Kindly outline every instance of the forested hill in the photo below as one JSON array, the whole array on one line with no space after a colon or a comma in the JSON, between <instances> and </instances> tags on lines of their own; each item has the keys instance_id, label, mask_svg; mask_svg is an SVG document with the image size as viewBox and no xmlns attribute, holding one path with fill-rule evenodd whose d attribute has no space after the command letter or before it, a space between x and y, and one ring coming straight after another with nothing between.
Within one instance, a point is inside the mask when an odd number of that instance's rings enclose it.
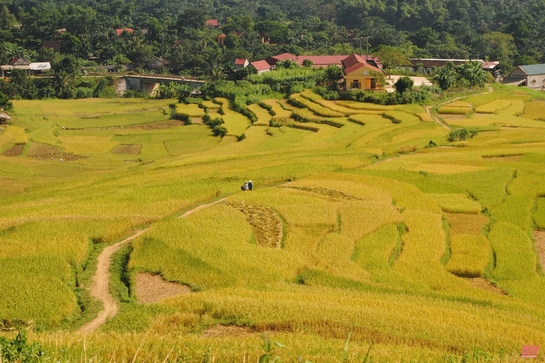
<instances>
[{"instance_id":1,"label":"forested hill","mask_svg":"<svg viewBox=\"0 0 545 363\"><path fill-rule=\"evenodd\" d=\"M161 70L177 73L190 70L199 75L209 74L214 68L232 62L235 57L245 57L254 60L285 51L297 53L345 54L358 49L365 49L367 38L371 49L384 45L397 46L409 57L480 58L501 61L507 70L514 65L544 62L545 0L296 0L202 0L198 2L183 0L58 0L0 0L0 59L4 65L15 55L21 55L32 61L51 61L59 55L42 48L44 40L62 40L61 55L71 55L90 64L132 64L145 69L159 57L168 61ZM219 19L219 28L204 26L206 19ZM135 33L116 35L115 28L133 28ZM218 46L216 38L221 32L227 35L223 46Z\"/></svg>"}]
</instances>

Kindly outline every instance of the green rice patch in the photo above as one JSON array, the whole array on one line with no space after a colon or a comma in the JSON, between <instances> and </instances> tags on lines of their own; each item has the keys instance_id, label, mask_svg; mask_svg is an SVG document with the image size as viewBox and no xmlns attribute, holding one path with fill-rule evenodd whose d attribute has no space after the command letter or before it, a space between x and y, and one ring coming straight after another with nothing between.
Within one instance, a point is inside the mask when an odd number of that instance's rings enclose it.
<instances>
[{"instance_id":1,"label":"green rice patch","mask_svg":"<svg viewBox=\"0 0 545 363\"><path fill-rule=\"evenodd\" d=\"M454 194L429 194L434 199L444 212L451 213L457 213L478 214L482 210L482 206L477 201L469 199L466 194L460 193Z\"/></svg>"},{"instance_id":2,"label":"green rice patch","mask_svg":"<svg viewBox=\"0 0 545 363\"><path fill-rule=\"evenodd\" d=\"M483 235L464 234L451 236L450 241L451 254L448 262L445 267L448 271L457 276L473 278L478 277L482 277L487 266L491 255L491 249L489 241Z\"/></svg>"},{"instance_id":3,"label":"green rice patch","mask_svg":"<svg viewBox=\"0 0 545 363\"><path fill-rule=\"evenodd\" d=\"M514 280L530 278L536 274L536 264L537 262L535 253L533 249L533 244L527 233L521 229L506 223L500 222L492 225L488 238L494 252L495 258L495 267L492 272L492 277L499 280Z\"/></svg>"},{"instance_id":4,"label":"green rice patch","mask_svg":"<svg viewBox=\"0 0 545 363\"><path fill-rule=\"evenodd\" d=\"M511 102L507 100L503 99L497 99L493 101L476 107L475 111L478 113L486 113L491 114L496 113L496 112L507 108L511 106Z\"/></svg>"},{"instance_id":5,"label":"green rice patch","mask_svg":"<svg viewBox=\"0 0 545 363\"><path fill-rule=\"evenodd\" d=\"M439 114L444 114L461 115L465 115L473 111L472 110L471 108L463 107L457 107L443 106L438 110Z\"/></svg>"},{"instance_id":6,"label":"green rice patch","mask_svg":"<svg viewBox=\"0 0 545 363\"><path fill-rule=\"evenodd\" d=\"M205 111L202 107L201 109L198 104L177 104L176 110L177 113L185 115L192 117L202 117L205 115Z\"/></svg>"},{"instance_id":7,"label":"green rice patch","mask_svg":"<svg viewBox=\"0 0 545 363\"><path fill-rule=\"evenodd\" d=\"M542 197L537 199L536 204L536 208L533 214L533 220L535 224L538 229L545 229L545 198L543 197Z\"/></svg>"},{"instance_id":8,"label":"green rice patch","mask_svg":"<svg viewBox=\"0 0 545 363\"><path fill-rule=\"evenodd\" d=\"M531 102L525 102L525 108L524 112L521 116L521 117L538 120L545 120L545 102L543 101L535 101Z\"/></svg>"}]
</instances>

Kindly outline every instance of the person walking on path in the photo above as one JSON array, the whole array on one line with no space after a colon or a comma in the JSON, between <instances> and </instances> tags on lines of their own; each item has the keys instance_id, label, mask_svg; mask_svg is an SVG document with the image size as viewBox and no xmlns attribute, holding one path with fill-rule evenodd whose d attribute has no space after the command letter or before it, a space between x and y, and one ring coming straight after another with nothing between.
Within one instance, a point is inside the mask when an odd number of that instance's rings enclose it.
<instances>
[{"instance_id":1,"label":"person walking on path","mask_svg":"<svg viewBox=\"0 0 545 363\"><path fill-rule=\"evenodd\" d=\"M253 182L250 180L249 179L248 186L248 190L251 191L252 191L253 186Z\"/></svg>"}]
</instances>

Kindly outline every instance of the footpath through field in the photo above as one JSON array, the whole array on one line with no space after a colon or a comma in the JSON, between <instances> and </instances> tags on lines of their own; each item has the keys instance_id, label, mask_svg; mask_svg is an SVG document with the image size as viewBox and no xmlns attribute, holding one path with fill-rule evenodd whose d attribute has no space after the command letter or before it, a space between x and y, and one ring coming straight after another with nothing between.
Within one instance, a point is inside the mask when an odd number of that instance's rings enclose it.
<instances>
[{"instance_id":1,"label":"footpath through field","mask_svg":"<svg viewBox=\"0 0 545 363\"><path fill-rule=\"evenodd\" d=\"M96 299L102 302L104 306L95 319L80 328L79 331L85 334L93 331L105 324L108 319L114 317L118 312L118 306L114 298L111 294L109 288L110 270L111 260L114 254L122 247L138 237L150 228L146 228L137 232L131 236L123 240L105 248L98 257L97 269L93 277L93 284L91 288L91 295ZM183 218L197 211L207 207L224 201L226 198L221 199L210 203L200 205L182 214L179 218Z\"/></svg>"},{"instance_id":2,"label":"footpath through field","mask_svg":"<svg viewBox=\"0 0 545 363\"><path fill-rule=\"evenodd\" d=\"M451 127L447 125L447 124L443 122L437 117L432 115L431 112L431 108L434 107L439 107L459 100L462 99L474 96L487 94L493 92L493 88L490 86L488 86L488 91L480 93L475 95L463 96L452 99L449 100L434 106L426 106L426 111L429 116L435 120L438 124L447 129L450 131L452 131Z\"/></svg>"}]
</instances>

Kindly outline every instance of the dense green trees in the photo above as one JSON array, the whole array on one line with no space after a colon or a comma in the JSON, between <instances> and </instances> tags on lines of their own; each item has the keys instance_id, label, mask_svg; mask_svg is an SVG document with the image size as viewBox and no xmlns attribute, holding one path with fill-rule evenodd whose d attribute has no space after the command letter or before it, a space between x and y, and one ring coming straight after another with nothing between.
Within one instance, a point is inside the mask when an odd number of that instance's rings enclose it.
<instances>
[{"instance_id":1,"label":"dense green trees","mask_svg":"<svg viewBox=\"0 0 545 363\"><path fill-rule=\"evenodd\" d=\"M456 86L465 87L482 87L488 79L488 74L483 69L480 62L474 61L468 62L457 67L451 62L447 63L446 66L437 69L433 78L433 82L442 89L445 90Z\"/></svg>"},{"instance_id":2,"label":"dense green trees","mask_svg":"<svg viewBox=\"0 0 545 363\"><path fill-rule=\"evenodd\" d=\"M334 54L365 53L368 49L375 54L381 47L386 66L394 67L400 63L387 55L402 53L405 57L425 57L499 60L505 72L522 63L545 62L545 38L541 29L545 28L545 8L543 0L526 0L522 6L520 2L504 0L301 0L296 2L285 0L263 0L258 3L247 0L201 0L194 2L182 0L0 0L0 62L5 64L17 54L30 61L50 61L57 64L63 56L72 56L84 65L109 64L118 66L132 64L140 71L168 72L207 79L217 78L219 68L225 69L237 56L256 60L284 52L299 54ZM62 40L60 53L43 48L43 41ZM205 25L207 19L219 19L219 27ZM61 88L65 78L57 72L56 88ZM119 28L132 28L120 35L115 32ZM217 39L223 32L223 43Z\"/></svg>"}]
</instances>

